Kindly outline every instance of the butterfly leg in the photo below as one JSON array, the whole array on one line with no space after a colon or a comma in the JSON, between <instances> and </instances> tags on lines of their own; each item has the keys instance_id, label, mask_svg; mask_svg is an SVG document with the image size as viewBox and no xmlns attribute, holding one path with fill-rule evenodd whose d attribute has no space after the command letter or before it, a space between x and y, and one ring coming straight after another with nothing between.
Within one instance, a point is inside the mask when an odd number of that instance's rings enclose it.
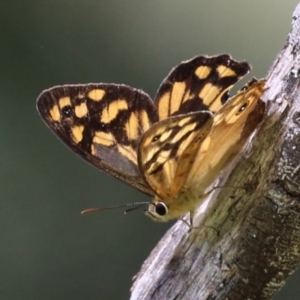
<instances>
[{"instance_id":1,"label":"butterfly leg","mask_svg":"<svg viewBox=\"0 0 300 300\"><path fill-rule=\"evenodd\" d=\"M214 227L212 226L208 226L204 224L199 226L194 226L193 223L193 219L195 214L195 210L191 210L190 213L190 227L191 231L193 229L199 229L204 227L212 229L216 231L217 235L219 235L219 231Z\"/></svg>"},{"instance_id":2,"label":"butterfly leg","mask_svg":"<svg viewBox=\"0 0 300 300\"><path fill-rule=\"evenodd\" d=\"M217 189L222 188L227 188L242 189L246 189L246 187L245 186L241 187L243 186L229 186L223 185L225 186L215 186L213 187L208 191L201 195L201 197L207 197L209 195Z\"/></svg>"},{"instance_id":3,"label":"butterfly leg","mask_svg":"<svg viewBox=\"0 0 300 300\"><path fill-rule=\"evenodd\" d=\"M189 231L187 232L191 232L194 228L195 229L199 227L194 227L193 224L194 212L196 211L192 210L191 210L189 215L190 221L190 223L186 220L182 218L179 218L179 220L180 220L186 224L189 227ZM202 227L201 225L199 228Z\"/></svg>"},{"instance_id":4,"label":"butterfly leg","mask_svg":"<svg viewBox=\"0 0 300 300\"><path fill-rule=\"evenodd\" d=\"M219 232L216 228L212 226L208 226L204 224L205 225L195 226L193 224L193 220L195 212L196 211L192 210L190 212L190 223L186 220L182 218L179 218L179 220L180 220L184 223L189 227L188 233L189 233L193 230L195 229L199 229L204 227L212 229L216 232L219 237Z\"/></svg>"},{"instance_id":5,"label":"butterfly leg","mask_svg":"<svg viewBox=\"0 0 300 300\"><path fill-rule=\"evenodd\" d=\"M192 223L190 223L186 220L183 218L179 218L179 220L186 224L189 228L188 232L191 232L192 230L192 229L196 228L192 226Z\"/></svg>"}]
</instances>

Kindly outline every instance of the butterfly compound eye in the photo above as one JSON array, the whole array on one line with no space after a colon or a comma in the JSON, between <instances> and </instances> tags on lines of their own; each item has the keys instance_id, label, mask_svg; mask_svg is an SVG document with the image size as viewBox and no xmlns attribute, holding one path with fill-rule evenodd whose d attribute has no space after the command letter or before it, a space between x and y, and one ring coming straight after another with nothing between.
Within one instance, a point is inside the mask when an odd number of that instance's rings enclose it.
<instances>
[{"instance_id":1,"label":"butterfly compound eye","mask_svg":"<svg viewBox=\"0 0 300 300\"><path fill-rule=\"evenodd\" d=\"M167 206L162 202L158 202L155 207L155 211L158 215L163 216L167 214L168 210Z\"/></svg>"}]
</instances>

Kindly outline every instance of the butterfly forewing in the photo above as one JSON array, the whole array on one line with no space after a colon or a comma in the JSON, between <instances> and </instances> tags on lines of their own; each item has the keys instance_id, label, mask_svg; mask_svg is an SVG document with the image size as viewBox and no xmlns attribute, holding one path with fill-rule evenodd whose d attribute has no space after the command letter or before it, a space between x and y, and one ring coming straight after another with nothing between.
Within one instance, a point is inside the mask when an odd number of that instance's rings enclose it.
<instances>
[{"instance_id":1,"label":"butterfly forewing","mask_svg":"<svg viewBox=\"0 0 300 300\"><path fill-rule=\"evenodd\" d=\"M213 122L212 113L205 111L172 117L155 124L143 135L140 142L138 152L138 161L141 172L144 179L154 191L161 199L173 198L185 182L188 169L184 169L183 172L178 172L178 162L186 161L186 168L193 160L194 152L184 154L186 149L192 149L191 144L200 143L206 137L209 132Z\"/></svg>"},{"instance_id":2,"label":"butterfly forewing","mask_svg":"<svg viewBox=\"0 0 300 300\"><path fill-rule=\"evenodd\" d=\"M74 85L58 86L45 91L39 96L37 104L38 109L43 119L56 135L60 137L70 148L92 164L114 176L126 182L140 190L148 194L152 195L153 193L141 178L137 164L137 146L141 135L158 120L156 109L152 101L147 94L140 91L124 85L94 84L86 85Z\"/></svg>"},{"instance_id":3,"label":"butterfly forewing","mask_svg":"<svg viewBox=\"0 0 300 300\"><path fill-rule=\"evenodd\" d=\"M228 90L242 77L250 71L250 65L246 62L238 62L234 60L227 54L212 57L200 56L194 58L188 61L183 62L172 70L162 83L157 93L155 100L158 109L159 119L162 120L175 115L204 110L208 110L215 112L225 103L228 98Z\"/></svg>"}]
</instances>

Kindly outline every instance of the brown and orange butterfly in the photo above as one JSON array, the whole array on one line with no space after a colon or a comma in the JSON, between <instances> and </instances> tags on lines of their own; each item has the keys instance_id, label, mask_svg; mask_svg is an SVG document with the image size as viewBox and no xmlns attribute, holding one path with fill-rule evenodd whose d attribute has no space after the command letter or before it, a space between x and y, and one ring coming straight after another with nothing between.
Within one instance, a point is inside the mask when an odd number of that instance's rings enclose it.
<instances>
[{"instance_id":1,"label":"brown and orange butterfly","mask_svg":"<svg viewBox=\"0 0 300 300\"><path fill-rule=\"evenodd\" d=\"M263 117L265 104L260 98L265 89L265 80L252 80L233 97L229 98L228 91L238 80L250 71L248 63L235 61L228 54L210 57L199 56L184 62L174 68L160 86L154 101L144 92L125 85L107 84L93 84L57 86L43 92L37 100L37 108L42 118L54 133L75 152L93 165L155 198L149 204L146 214L155 220L162 221L180 217L187 212L192 212L204 200L206 191L218 177L220 173L240 151Z\"/></svg>"}]
</instances>

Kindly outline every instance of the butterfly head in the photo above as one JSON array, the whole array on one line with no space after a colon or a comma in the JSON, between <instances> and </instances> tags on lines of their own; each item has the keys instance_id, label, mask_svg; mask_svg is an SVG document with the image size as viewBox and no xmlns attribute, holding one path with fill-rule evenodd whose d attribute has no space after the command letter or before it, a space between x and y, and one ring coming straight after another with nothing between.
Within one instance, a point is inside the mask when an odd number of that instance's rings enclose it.
<instances>
[{"instance_id":1,"label":"butterfly head","mask_svg":"<svg viewBox=\"0 0 300 300\"><path fill-rule=\"evenodd\" d=\"M157 198L156 198L151 202L140 202L132 203L102 207L89 208L82 211L81 214L85 214L93 212L104 211L119 208L129 207L124 211L124 215L132 211L142 207L148 204L148 208L144 210L145 214L155 221L162 222L168 221L171 219L175 219L173 215L169 213L169 209L167 204L161 200Z\"/></svg>"},{"instance_id":2,"label":"butterfly head","mask_svg":"<svg viewBox=\"0 0 300 300\"><path fill-rule=\"evenodd\" d=\"M163 202L157 199L156 198L153 202L149 203L148 209L145 212L145 214L155 221L163 222L169 220L169 210L167 205Z\"/></svg>"},{"instance_id":3,"label":"butterfly head","mask_svg":"<svg viewBox=\"0 0 300 300\"><path fill-rule=\"evenodd\" d=\"M156 196L148 205L148 207L145 211L145 214L150 217L153 221L161 222L165 222L169 221L173 219L177 219L179 218L193 209L193 208L194 207L190 206L191 202L183 202L179 201L184 199L183 198L179 199L180 198L176 199L178 201L176 201L169 199L165 201Z\"/></svg>"}]
</instances>

